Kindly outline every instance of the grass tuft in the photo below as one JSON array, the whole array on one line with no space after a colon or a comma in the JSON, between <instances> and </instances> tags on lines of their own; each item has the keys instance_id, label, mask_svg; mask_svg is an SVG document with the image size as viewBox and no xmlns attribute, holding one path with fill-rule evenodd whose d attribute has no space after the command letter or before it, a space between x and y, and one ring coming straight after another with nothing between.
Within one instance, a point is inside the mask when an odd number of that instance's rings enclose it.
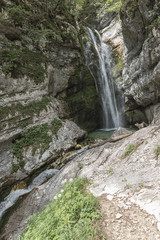
<instances>
[{"instance_id":1,"label":"grass tuft","mask_svg":"<svg viewBox=\"0 0 160 240\"><path fill-rule=\"evenodd\" d=\"M128 156L134 151L137 149L137 146L133 144L130 144L126 149L124 155L124 157Z\"/></svg>"},{"instance_id":2,"label":"grass tuft","mask_svg":"<svg viewBox=\"0 0 160 240\"><path fill-rule=\"evenodd\" d=\"M157 146L155 150L154 148L154 153L156 157L157 159L160 153L160 146Z\"/></svg>"}]
</instances>

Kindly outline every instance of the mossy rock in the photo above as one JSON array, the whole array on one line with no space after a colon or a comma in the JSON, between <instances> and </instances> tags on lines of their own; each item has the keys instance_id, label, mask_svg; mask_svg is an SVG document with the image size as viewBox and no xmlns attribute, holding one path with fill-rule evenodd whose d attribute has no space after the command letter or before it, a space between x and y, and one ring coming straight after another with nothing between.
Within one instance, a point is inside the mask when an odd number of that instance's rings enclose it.
<instances>
[{"instance_id":1,"label":"mossy rock","mask_svg":"<svg viewBox=\"0 0 160 240\"><path fill-rule=\"evenodd\" d=\"M17 78L25 75L31 78L35 81L36 84L40 83L44 81L45 74L47 74L47 72L44 66L42 66L42 63L47 63L47 58L40 52L36 52L29 50L25 48L16 47L11 46L11 47L6 49L2 49L0 52L0 65L2 66L2 70L6 75L10 73L13 78Z\"/></svg>"},{"instance_id":2,"label":"mossy rock","mask_svg":"<svg viewBox=\"0 0 160 240\"><path fill-rule=\"evenodd\" d=\"M99 119L99 115L98 113L100 108L99 99L96 91L94 79L93 78L87 67L81 65L75 72L71 77L69 80L66 100L69 106L70 113L70 117L73 118L76 123L85 130L87 131L91 131L97 128L98 126Z\"/></svg>"}]
</instances>

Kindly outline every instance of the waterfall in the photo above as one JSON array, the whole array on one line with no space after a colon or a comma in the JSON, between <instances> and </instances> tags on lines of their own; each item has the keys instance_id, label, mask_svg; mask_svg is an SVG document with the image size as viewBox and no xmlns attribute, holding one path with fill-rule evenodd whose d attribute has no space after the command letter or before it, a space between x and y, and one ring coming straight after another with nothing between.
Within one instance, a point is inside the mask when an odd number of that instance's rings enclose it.
<instances>
[{"instance_id":1,"label":"waterfall","mask_svg":"<svg viewBox=\"0 0 160 240\"><path fill-rule=\"evenodd\" d=\"M121 120L120 113L117 101L116 102L115 91L115 84L112 77L111 62L111 54L110 47L106 44L102 42L100 34L95 29L95 35L93 32L90 28L87 28L88 32L88 36L89 40L86 45L84 49L85 56L86 60L86 64L88 67L95 80L95 83L98 94L100 98L102 107L103 115L103 124L102 128L106 130L109 130L117 128L121 125Z\"/></svg>"}]
</instances>

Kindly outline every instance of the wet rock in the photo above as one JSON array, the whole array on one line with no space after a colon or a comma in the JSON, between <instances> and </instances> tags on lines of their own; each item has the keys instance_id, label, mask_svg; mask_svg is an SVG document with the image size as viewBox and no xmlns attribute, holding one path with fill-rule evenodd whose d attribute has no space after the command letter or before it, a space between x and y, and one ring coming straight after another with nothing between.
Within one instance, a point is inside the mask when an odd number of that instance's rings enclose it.
<instances>
[{"instance_id":1,"label":"wet rock","mask_svg":"<svg viewBox=\"0 0 160 240\"><path fill-rule=\"evenodd\" d=\"M54 175L60 170L54 169L47 169L45 170L41 173L35 178L34 179L31 184L31 187L36 186L38 186L49 180L52 176L53 178L53 174Z\"/></svg>"},{"instance_id":2,"label":"wet rock","mask_svg":"<svg viewBox=\"0 0 160 240\"><path fill-rule=\"evenodd\" d=\"M27 188L29 189L24 189L16 190L10 193L0 204L0 222L3 216L6 212L9 209L17 202L20 197L25 195L29 193L31 190L31 188Z\"/></svg>"},{"instance_id":3,"label":"wet rock","mask_svg":"<svg viewBox=\"0 0 160 240\"><path fill-rule=\"evenodd\" d=\"M114 137L127 134L131 133L132 131L126 129L126 128L118 127L120 128L116 129L112 135L112 137Z\"/></svg>"},{"instance_id":4,"label":"wet rock","mask_svg":"<svg viewBox=\"0 0 160 240\"><path fill-rule=\"evenodd\" d=\"M121 56L123 53L123 39L121 35L122 31L122 29L120 23L115 20L114 20L110 23L111 24L102 30L101 31L102 37L102 41L106 43L108 43L112 45L113 49L117 49L116 50Z\"/></svg>"}]
</instances>

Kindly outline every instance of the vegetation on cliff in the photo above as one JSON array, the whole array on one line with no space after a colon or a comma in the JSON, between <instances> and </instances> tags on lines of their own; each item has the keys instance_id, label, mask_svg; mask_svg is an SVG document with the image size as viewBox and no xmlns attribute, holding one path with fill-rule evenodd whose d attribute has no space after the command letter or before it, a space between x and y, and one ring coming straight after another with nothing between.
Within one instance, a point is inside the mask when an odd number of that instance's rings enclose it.
<instances>
[{"instance_id":1,"label":"vegetation on cliff","mask_svg":"<svg viewBox=\"0 0 160 240\"><path fill-rule=\"evenodd\" d=\"M5 75L10 75L14 78L19 78L23 76L26 76L34 80L36 84L43 82L46 75L46 65L50 60L46 56L53 43L60 44L67 44L72 41L74 48L75 44L76 34L74 17L71 13L69 3L68 1L57 0L41 1L33 1L31 4L30 1L21 1L16 0L12 1L0 1L0 8L1 13L0 22L0 28L2 36L5 36L0 47L0 64Z\"/></svg>"},{"instance_id":2,"label":"vegetation on cliff","mask_svg":"<svg viewBox=\"0 0 160 240\"><path fill-rule=\"evenodd\" d=\"M13 154L17 159L17 163L12 162L12 172L16 172L20 167L22 170L25 164L24 158L25 152L26 151L31 147L33 157L38 150L39 158L41 158L43 153L49 148L49 145L52 141L53 134L54 135L58 138L57 134L58 130L62 127L62 123L61 120L55 118L55 119L52 120L51 124L46 123L44 124L35 126L28 129L22 132L21 137L14 142L13 145Z\"/></svg>"},{"instance_id":3,"label":"vegetation on cliff","mask_svg":"<svg viewBox=\"0 0 160 240\"><path fill-rule=\"evenodd\" d=\"M44 110L47 111L49 106L51 102L51 100L49 97L45 96L40 100L38 101L32 101L26 104L19 103L15 104L12 104L8 106L1 107L0 112L0 130L3 129L8 126L15 126L18 124L22 127L24 127L28 125L30 123L32 123L34 115L35 116L39 117L40 112ZM8 117L9 113L11 115Z\"/></svg>"}]
</instances>

